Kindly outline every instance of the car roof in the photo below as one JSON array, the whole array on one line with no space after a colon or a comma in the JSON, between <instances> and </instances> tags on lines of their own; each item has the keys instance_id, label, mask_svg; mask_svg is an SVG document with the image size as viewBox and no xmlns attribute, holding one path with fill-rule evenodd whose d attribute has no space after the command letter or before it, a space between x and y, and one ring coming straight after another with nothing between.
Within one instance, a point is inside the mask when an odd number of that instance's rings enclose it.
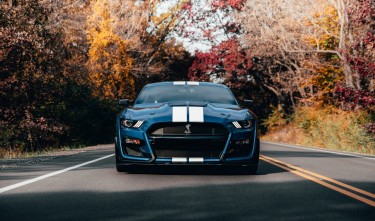
<instances>
[{"instance_id":1,"label":"car roof","mask_svg":"<svg viewBox=\"0 0 375 221\"><path fill-rule=\"evenodd\" d=\"M145 85L148 87L160 86L175 85L187 85L204 86L215 86L227 88L228 87L222 84L215 83L209 82L205 82L187 81L168 81L166 82L162 82L152 83Z\"/></svg>"}]
</instances>

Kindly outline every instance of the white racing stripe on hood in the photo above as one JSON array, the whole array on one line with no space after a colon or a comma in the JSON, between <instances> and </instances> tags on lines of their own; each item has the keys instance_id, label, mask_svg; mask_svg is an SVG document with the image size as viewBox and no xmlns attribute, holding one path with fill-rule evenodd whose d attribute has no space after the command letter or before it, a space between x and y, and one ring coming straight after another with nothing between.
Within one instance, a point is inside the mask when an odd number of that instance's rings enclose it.
<instances>
[{"instance_id":1,"label":"white racing stripe on hood","mask_svg":"<svg viewBox=\"0 0 375 221\"><path fill-rule=\"evenodd\" d=\"M189 107L189 122L204 122L204 114L203 107Z\"/></svg>"},{"instance_id":2,"label":"white racing stripe on hood","mask_svg":"<svg viewBox=\"0 0 375 221\"><path fill-rule=\"evenodd\" d=\"M172 122L187 122L187 107L173 107L172 110Z\"/></svg>"},{"instance_id":3,"label":"white racing stripe on hood","mask_svg":"<svg viewBox=\"0 0 375 221\"><path fill-rule=\"evenodd\" d=\"M173 82L173 85L184 85L187 83L184 81L177 81Z\"/></svg>"},{"instance_id":4,"label":"white racing stripe on hood","mask_svg":"<svg viewBox=\"0 0 375 221\"><path fill-rule=\"evenodd\" d=\"M187 84L188 85L194 85L198 86L199 84L199 82L192 81L188 81Z\"/></svg>"}]
</instances>

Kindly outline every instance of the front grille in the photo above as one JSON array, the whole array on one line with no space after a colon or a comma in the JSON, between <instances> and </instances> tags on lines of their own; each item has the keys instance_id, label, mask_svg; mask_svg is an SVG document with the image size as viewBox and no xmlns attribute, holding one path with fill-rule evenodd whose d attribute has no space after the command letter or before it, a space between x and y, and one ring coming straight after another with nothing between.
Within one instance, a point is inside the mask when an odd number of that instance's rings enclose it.
<instances>
[{"instance_id":1,"label":"front grille","mask_svg":"<svg viewBox=\"0 0 375 221\"><path fill-rule=\"evenodd\" d=\"M151 135L159 136L161 135L165 136L174 135L204 135L215 136L213 135L219 136L226 135L227 133L227 129L223 126L219 124L209 123L163 123L161 124L157 124L151 127L149 131L150 136Z\"/></svg>"},{"instance_id":2,"label":"front grille","mask_svg":"<svg viewBox=\"0 0 375 221\"><path fill-rule=\"evenodd\" d=\"M157 157L197 157L218 158L223 150L226 142L226 137L197 137L193 139L189 139L188 137L178 137L180 138L172 137L152 137L151 140L151 145Z\"/></svg>"},{"instance_id":3,"label":"front grille","mask_svg":"<svg viewBox=\"0 0 375 221\"><path fill-rule=\"evenodd\" d=\"M224 148L228 138L228 133L225 127L219 124L209 124L205 123L197 124L192 123L192 124L171 123L169 124L159 124L154 126L150 129L148 134L151 147L157 157L167 158L174 157L196 157L215 158L219 158Z\"/></svg>"}]
</instances>

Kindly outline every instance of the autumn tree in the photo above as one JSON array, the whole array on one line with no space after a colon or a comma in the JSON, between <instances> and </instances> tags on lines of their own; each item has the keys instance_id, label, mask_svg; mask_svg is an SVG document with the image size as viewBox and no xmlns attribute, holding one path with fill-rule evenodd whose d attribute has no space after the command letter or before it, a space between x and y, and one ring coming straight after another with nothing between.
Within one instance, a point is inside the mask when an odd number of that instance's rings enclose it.
<instances>
[{"instance_id":1,"label":"autumn tree","mask_svg":"<svg viewBox=\"0 0 375 221\"><path fill-rule=\"evenodd\" d=\"M92 6L92 12L88 19L88 36L87 36L90 47L88 54L89 58L87 64L90 72L89 77L95 89L93 91L96 96L106 99L110 99L126 97L133 98L134 96L134 82L133 77L128 73L132 65L132 59L127 54L128 42L124 40L114 33L111 23L111 16L108 3L106 0L95 0L91 2Z\"/></svg>"},{"instance_id":2,"label":"autumn tree","mask_svg":"<svg viewBox=\"0 0 375 221\"><path fill-rule=\"evenodd\" d=\"M12 148L19 148L23 150L36 150L48 145L54 145L59 144L59 138L64 133L66 126L58 117L60 108L64 98L60 95L64 93L61 84L65 83L61 69L63 60L65 56L65 49L62 43L61 35L52 32L46 28L48 21L48 17L45 8L42 7L37 0L27 0L23 1L1 2L0 7L0 119L1 130L0 135L0 143L1 147Z\"/></svg>"},{"instance_id":3,"label":"autumn tree","mask_svg":"<svg viewBox=\"0 0 375 221\"><path fill-rule=\"evenodd\" d=\"M183 0L172 2L156 0L134 1L125 1L115 0L110 2L111 14L113 18L113 25L115 33L119 35L122 39L126 39L129 43L128 54L133 60L131 71L137 83L137 91L147 82L167 80L174 80L186 78L186 72L191 63L189 54L181 43L177 42L174 34L178 28L182 25L185 9L181 6L188 1ZM158 9L165 8L162 10Z\"/></svg>"},{"instance_id":4,"label":"autumn tree","mask_svg":"<svg viewBox=\"0 0 375 221\"><path fill-rule=\"evenodd\" d=\"M352 19L353 15L363 15L360 11L369 13L373 1L351 1L341 0L319 1L298 1L294 0L278 1L269 1L249 0L244 9L238 16L241 21L244 32L242 39L245 47L249 47L254 56L267 58L271 67L278 65L284 68L274 72L275 68L269 68L269 75L275 83L280 83L279 92L287 91L293 100L303 101L307 104L332 102L336 86L341 83L352 90L361 90L363 79L355 67L360 67L372 66L367 63L356 66L352 65L353 61L359 59L348 59L348 55L356 48L352 42L363 42L354 39L365 35L354 31L355 27L359 27L356 22ZM356 14L350 12L353 3L358 10ZM367 26L362 24L361 28ZM359 30L370 30L367 28ZM369 21L369 17L365 20Z\"/></svg>"},{"instance_id":5,"label":"autumn tree","mask_svg":"<svg viewBox=\"0 0 375 221\"><path fill-rule=\"evenodd\" d=\"M346 7L347 19L350 24L348 28L349 38L348 44L346 50L343 50L345 60L350 67L354 77L351 82L346 82L343 84L338 85L336 93L343 103L344 108L352 109L361 108L366 108L374 112L375 108L375 55L374 51L375 47L375 20L374 16L375 12L375 2L371 0L356 0L358 1L353 1ZM373 134L375 131L373 128Z\"/></svg>"},{"instance_id":6,"label":"autumn tree","mask_svg":"<svg viewBox=\"0 0 375 221\"><path fill-rule=\"evenodd\" d=\"M207 45L212 48L208 51L195 51L195 59L189 71L189 75L190 79L195 80L212 81L226 84L231 88L239 100L246 98L255 100L256 105L253 109L262 119L271 113L271 107L277 107L281 110L281 105L284 103L282 94L277 87L281 88L280 85L276 85L266 73L271 69L286 69L279 64L270 64L269 60L264 54L256 53L262 50L249 47L241 37L246 31L243 27L242 19L240 15L246 15L245 7L247 1L236 0L234 1L218 1L204 1L206 5L201 1L200 6L201 10L193 8L197 6L192 3L191 8L192 16L191 20L195 30L187 34L191 34L190 38L195 42L203 43L208 42ZM258 40L254 39L252 43L256 44ZM198 15L193 13L198 11ZM269 51L263 51L265 54Z\"/></svg>"},{"instance_id":7,"label":"autumn tree","mask_svg":"<svg viewBox=\"0 0 375 221\"><path fill-rule=\"evenodd\" d=\"M202 2L192 1L188 2L185 6L189 11L186 22L192 30L186 29L179 30L190 40L197 42L202 45L207 44L211 49L207 52L199 50L195 51L195 59L189 72L189 78L196 80L205 80L230 83L235 87L238 87L240 81L247 80L246 76L251 65L251 59L249 54L241 46L238 36L240 29L239 24L232 20L234 11L241 9L245 1L232 1L213 0L209 1L200 1Z\"/></svg>"},{"instance_id":8,"label":"autumn tree","mask_svg":"<svg viewBox=\"0 0 375 221\"><path fill-rule=\"evenodd\" d=\"M86 28L87 26L87 16L90 11L89 0L57 0L53 1L45 0L40 0L41 4L47 9L49 19L46 25L51 31L62 34L63 43L67 51L68 55L64 62L63 66L64 76L80 85L88 86L87 77L88 79L88 71L86 65L88 57L87 53L88 49Z\"/></svg>"},{"instance_id":9,"label":"autumn tree","mask_svg":"<svg viewBox=\"0 0 375 221\"><path fill-rule=\"evenodd\" d=\"M341 49L339 47L341 40L338 36L340 36L339 16L337 10L331 3L324 1L299 1L295 0L277 1L271 1L249 0L244 8L242 12L238 13L237 18L241 21L243 30L242 38L245 48L249 48L253 55L259 62L265 71L263 72L270 80L269 82L275 90L275 94L279 97L280 104L287 101L286 107L295 107L296 103L315 104L318 102L325 102L333 97L333 91L337 82L341 80L343 74Z\"/></svg>"},{"instance_id":10,"label":"autumn tree","mask_svg":"<svg viewBox=\"0 0 375 221\"><path fill-rule=\"evenodd\" d=\"M317 106L323 106L327 104L333 104L335 101L333 95L337 84L345 80L345 72L347 64L342 61L343 57L341 47L343 39L339 38L341 30L339 13L335 7L331 4L322 4L319 10L315 9L315 13L310 16L306 16L305 21L309 31L304 34L305 40L312 49L307 50L313 60L307 60L302 62L305 69L309 70L310 75L304 85L310 88L310 102ZM350 70L348 70L346 76L350 76Z\"/></svg>"}]
</instances>

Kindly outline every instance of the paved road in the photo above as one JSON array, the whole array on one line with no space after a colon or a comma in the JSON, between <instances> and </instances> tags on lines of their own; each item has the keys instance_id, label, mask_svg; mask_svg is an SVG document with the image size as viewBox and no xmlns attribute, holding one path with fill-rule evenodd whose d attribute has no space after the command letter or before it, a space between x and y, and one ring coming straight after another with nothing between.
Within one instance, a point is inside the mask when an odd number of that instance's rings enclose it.
<instances>
[{"instance_id":1,"label":"paved road","mask_svg":"<svg viewBox=\"0 0 375 221\"><path fill-rule=\"evenodd\" d=\"M89 151L71 156L59 158L33 165L3 170L0 170L0 220L141 220L268 220L373 220L375 216L375 159L330 153L313 150L267 143L262 142L261 147L261 160L258 175L246 175L214 168L175 168L147 169L138 174L116 173L114 166L113 146L109 145L94 151Z\"/></svg>"}]
</instances>

